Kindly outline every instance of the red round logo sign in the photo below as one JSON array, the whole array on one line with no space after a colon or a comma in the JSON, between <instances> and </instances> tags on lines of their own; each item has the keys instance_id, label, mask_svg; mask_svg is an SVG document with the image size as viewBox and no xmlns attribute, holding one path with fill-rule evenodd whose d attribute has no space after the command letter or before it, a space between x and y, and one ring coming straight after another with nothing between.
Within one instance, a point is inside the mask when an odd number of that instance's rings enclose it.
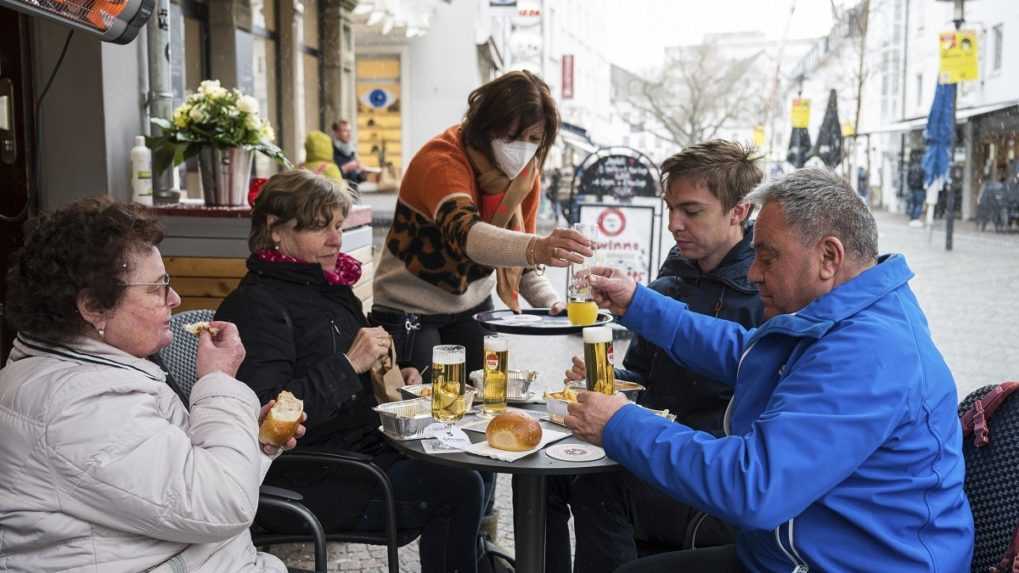
<instances>
[{"instance_id":1,"label":"red round logo sign","mask_svg":"<svg viewBox=\"0 0 1019 573\"><path fill-rule=\"evenodd\" d=\"M600 232L607 237L615 237L623 233L626 227L626 219L624 214L619 208L608 208L601 212L597 220L597 224Z\"/></svg>"}]
</instances>

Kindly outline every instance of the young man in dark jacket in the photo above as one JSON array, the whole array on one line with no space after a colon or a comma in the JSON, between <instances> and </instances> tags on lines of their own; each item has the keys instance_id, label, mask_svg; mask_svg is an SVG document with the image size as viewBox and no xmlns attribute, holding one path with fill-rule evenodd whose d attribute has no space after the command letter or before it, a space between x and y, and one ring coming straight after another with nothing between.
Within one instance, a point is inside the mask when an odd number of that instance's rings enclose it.
<instances>
[{"instance_id":1,"label":"young man in dark jacket","mask_svg":"<svg viewBox=\"0 0 1019 573\"><path fill-rule=\"evenodd\" d=\"M694 311L736 322L750 329L762 320L762 307L755 288L745 276L754 256L747 221L752 208L742 200L763 179L752 150L732 142L715 140L688 147L662 164L664 199L669 211L669 230L677 242L650 288L687 304ZM575 572L608 572L638 557L637 542L646 548L677 549L689 546L695 534L698 546L732 542L726 525L670 498L627 472L582 476L569 483L553 483L550 507L554 529L568 518L562 498L568 498L574 514L577 540ZM722 435L722 419L732 392L729 386L678 365L660 348L641 337L635 337L615 377L635 381L647 387L637 402L652 409L666 409L677 415L677 422L717 435ZM556 570L568 570L568 556L550 545L550 566ZM585 378L583 360L576 356L566 378L576 380Z\"/></svg>"}]
</instances>

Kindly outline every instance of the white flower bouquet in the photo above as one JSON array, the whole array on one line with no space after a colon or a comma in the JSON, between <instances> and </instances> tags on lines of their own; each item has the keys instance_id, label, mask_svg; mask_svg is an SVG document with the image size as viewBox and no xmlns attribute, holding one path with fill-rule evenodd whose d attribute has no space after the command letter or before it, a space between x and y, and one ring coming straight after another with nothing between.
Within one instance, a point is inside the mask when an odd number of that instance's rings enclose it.
<instances>
[{"instance_id":1,"label":"white flower bouquet","mask_svg":"<svg viewBox=\"0 0 1019 573\"><path fill-rule=\"evenodd\" d=\"M148 145L153 151L153 169L158 175L171 165L175 166L196 155L204 145L221 148L242 147L259 152L287 166L292 166L280 148L273 143L275 135L271 125L259 116L258 103L255 98L243 94L238 90L221 87L219 80L206 80L201 83L196 93L188 95L184 103L174 111L172 122L162 118L152 118L151 122L162 129L162 135L147 138Z\"/></svg>"}]
</instances>

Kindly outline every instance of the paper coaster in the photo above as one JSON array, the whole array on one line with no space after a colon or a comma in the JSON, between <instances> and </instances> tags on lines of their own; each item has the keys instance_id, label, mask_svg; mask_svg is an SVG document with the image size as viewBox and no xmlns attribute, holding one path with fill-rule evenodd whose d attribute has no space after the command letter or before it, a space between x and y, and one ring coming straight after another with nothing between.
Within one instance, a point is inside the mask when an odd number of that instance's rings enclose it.
<instances>
[{"instance_id":1,"label":"paper coaster","mask_svg":"<svg viewBox=\"0 0 1019 573\"><path fill-rule=\"evenodd\" d=\"M573 462L587 462L599 460L605 457L605 452L602 448L588 444L573 443L569 444L559 444L553 445L545 449L545 454L554 459L562 461Z\"/></svg>"}]
</instances>

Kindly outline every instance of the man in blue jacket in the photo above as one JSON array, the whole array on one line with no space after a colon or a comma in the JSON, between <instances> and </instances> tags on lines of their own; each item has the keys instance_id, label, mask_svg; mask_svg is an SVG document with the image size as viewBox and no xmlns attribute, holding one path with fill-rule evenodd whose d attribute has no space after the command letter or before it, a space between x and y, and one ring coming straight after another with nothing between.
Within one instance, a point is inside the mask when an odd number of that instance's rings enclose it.
<instances>
[{"instance_id":1,"label":"man in blue jacket","mask_svg":"<svg viewBox=\"0 0 1019 573\"><path fill-rule=\"evenodd\" d=\"M747 220L753 208L744 199L760 183L763 176L753 149L727 140L713 140L686 147L663 162L661 169L669 229L676 243L649 289L685 303L691 311L734 321L750 329L761 322L763 313L756 287L746 277L754 255ZM586 573L612 573L618 566L637 559L638 551L651 552L732 543L732 528L648 486L628 471L549 479L547 567L552 573L570 573L567 521L572 508L576 538L575 571ZM691 371L673 360L668 353L642 337L635 336L615 377L645 385L637 403L655 409L669 409L678 421L694 429L721 436L724 411L732 394L732 385ZM583 360L576 355L566 379L583 380L586 374Z\"/></svg>"},{"instance_id":2,"label":"man in blue jacket","mask_svg":"<svg viewBox=\"0 0 1019 573\"><path fill-rule=\"evenodd\" d=\"M608 454L638 476L680 500L725 519L740 528L733 546L664 554L631 563L618 571L804 572L809 571L956 572L969 570L973 540L973 521L963 489L964 468L954 379L932 340L924 315L907 283L913 275L901 254L877 257L877 226L871 214L849 186L829 171L805 168L757 189L750 198L763 206L754 229L755 260L747 276L759 287L767 322L755 330L688 311L685 305L637 285L616 270L596 269L592 282L595 300L622 317L622 323L664 348L687 367L734 384L734 396L725 420L727 436L719 438L660 418L618 397L583 392L565 420L578 436L604 446Z\"/></svg>"}]
</instances>

